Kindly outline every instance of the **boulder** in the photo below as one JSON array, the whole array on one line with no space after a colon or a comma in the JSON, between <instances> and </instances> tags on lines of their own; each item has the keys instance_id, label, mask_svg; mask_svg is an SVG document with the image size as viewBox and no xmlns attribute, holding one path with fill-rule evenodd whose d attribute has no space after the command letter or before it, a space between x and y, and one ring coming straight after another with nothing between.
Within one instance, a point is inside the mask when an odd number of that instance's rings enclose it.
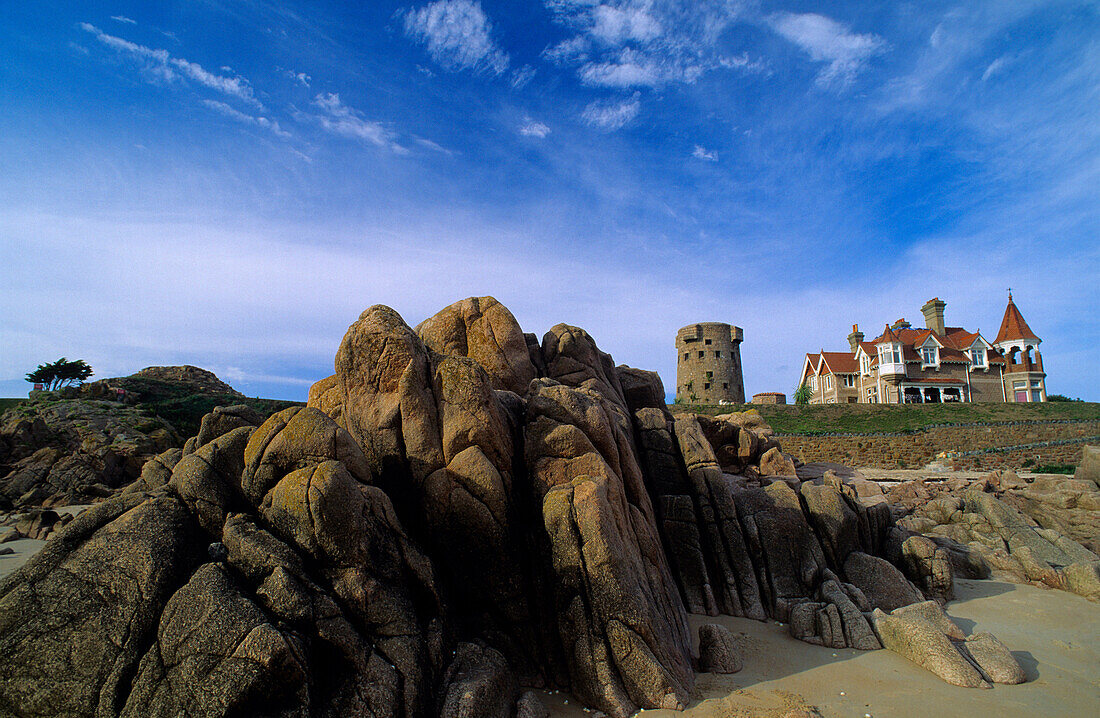
<instances>
[{"instance_id":1,"label":"boulder","mask_svg":"<svg viewBox=\"0 0 1100 718\"><path fill-rule=\"evenodd\" d=\"M1081 462L1074 475L1076 479L1091 481L1100 487L1100 446L1085 446L1083 450Z\"/></svg>"},{"instance_id":2,"label":"boulder","mask_svg":"<svg viewBox=\"0 0 1100 718\"><path fill-rule=\"evenodd\" d=\"M872 615L872 623L884 647L937 675L945 681L956 686L975 688L988 686L982 675L954 646L950 640L931 623L916 615L902 616L893 616L876 609Z\"/></svg>"},{"instance_id":3,"label":"boulder","mask_svg":"<svg viewBox=\"0 0 1100 718\"><path fill-rule=\"evenodd\" d=\"M872 605L885 611L890 611L903 606L924 601L924 597L905 577L897 568L884 559L857 551L850 554L844 565L844 572L848 581L858 587L865 595Z\"/></svg>"},{"instance_id":4,"label":"boulder","mask_svg":"<svg viewBox=\"0 0 1100 718\"><path fill-rule=\"evenodd\" d=\"M1008 684L1017 684L1025 682L1026 677L1021 667L1007 647L992 634L983 632L971 635L962 643L958 645L960 650L966 653L981 670L985 677L995 683Z\"/></svg>"},{"instance_id":5,"label":"boulder","mask_svg":"<svg viewBox=\"0 0 1100 718\"><path fill-rule=\"evenodd\" d=\"M516 703L515 718L549 718L550 713L535 691L527 690L522 693Z\"/></svg>"},{"instance_id":6,"label":"boulder","mask_svg":"<svg viewBox=\"0 0 1100 718\"><path fill-rule=\"evenodd\" d=\"M442 680L443 694L439 714L440 718L511 718L516 699L517 685L505 659L498 651L480 644L460 642Z\"/></svg>"},{"instance_id":7,"label":"boulder","mask_svg":"<svg viewBox=\"0 0 1100 718\"><path fill-rule=\"evenodd\" d=\"M953 641L961 641L965 639L964 633L946 614L940 604L930 600L903 606L891 611L891 615L898 616L903 618L914 617L930 624Z\"/></svg>"},{"instance_id":8,"label":"boulder","mask_svg":"<svg viewBox=\"0 0 1100 718\"><path fill-rule=\"evenodd\" d=\"M762 454L759 461L759 473L763 476L773 476L796 477L796 470L793 461L789 456L781 452L779 448L773 446Z\"/></svg>"},{"instance_id":9,"label":"boulder","mask_svg":"<svg viewBox=\"0 0 1100 718\"><path fill-rule=\"evenodd\" d=\"M742 659L735 640L729 629L718 624L704 624L699 627L699 669L704 672L723 674L735 673L741 670L743 666Z\"/></svg>"}]
</instances>

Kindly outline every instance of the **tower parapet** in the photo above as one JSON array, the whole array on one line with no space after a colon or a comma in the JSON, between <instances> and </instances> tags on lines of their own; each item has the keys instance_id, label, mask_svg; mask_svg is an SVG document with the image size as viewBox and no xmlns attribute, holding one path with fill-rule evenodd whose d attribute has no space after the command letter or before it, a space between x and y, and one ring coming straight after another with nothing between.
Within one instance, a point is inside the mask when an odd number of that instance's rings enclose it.
<instances>
[{"instance_id":1,"label":"tower parapet","mask_svg":"<svg viewBox=\"0 0 1100 718\"><path fill-rule=\"evenodd\" d=\"M676 337L677 359L677 382L676 397L678 402L698 404L745 403L745 396L739 345L743 339L743 330L739 327L717 322L706 322L685 326L679 330Z\"/></svg>"}]
</instances>

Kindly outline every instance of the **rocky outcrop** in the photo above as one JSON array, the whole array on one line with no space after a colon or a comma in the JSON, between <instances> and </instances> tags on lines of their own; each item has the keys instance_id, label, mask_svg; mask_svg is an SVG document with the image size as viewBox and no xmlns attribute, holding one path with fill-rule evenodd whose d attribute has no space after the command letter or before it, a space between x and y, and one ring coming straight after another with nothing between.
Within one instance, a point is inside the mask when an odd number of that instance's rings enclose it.
<instances>
[{"instance_id":1,"label":"rocky outcrop","mask_svg":"<svg viewBox=\"0 0 1100 718\"><path fill-rule=\"evenodd\" d=\"M206 415L183 450L163 450L147 463L138 483L52 533L46 548L0 587L0 712L18 715L366 715L396 717L540 714L537 702L518 695L517 685L562 687L591 708L622 718L641 708L684 708L692 695L695 661L687 611L789 621L791 635L818 645L875 649L881 644L868 618L873 608L893 609L941 595L950 579L943 552L895 527L888 507L842 482L802 481L768 428L755 412L708 418L668 413L657 375L617 365L584 330L561 323L535 342L494 299L459 301L413 330L389 307L372 306L349 328L336 353L335 373L311 388L309 406L287 408L264 420L241 406ZM731 636L712 627L700 638L710 670L734 670L740 665Z\"/></svg>"},{"instance_id":2,"label":"rocky outcrop","mask_svg":"<svg viewBox=\"0 0 1100 718\"><path fill-rule=\"evenodd\" d=\"M735 673L741 670L743 666L743 662L735 640L729 629L717 624L703 624L699 629L699 667L701 671L710 673L727 674Z\"/></svg>"},{"instance_id":3,"label":"rocky outcrop","mask_svg":"<svg viewBox=\"0 0 1100 718\"><path fill-rule=\"evenodd\" d=\"M1091 481L1051 475L1022 478L1011 472L996 472L971 483L936 485L910 481L890 491L905 515L897 522L904 536L900 537L899 563L909 577L927 593L942 600L950 597L950 572L977 579L993 575L1006 580L1068 590L1093 599L1100 599L1100 585L1092 578L1100 573L1100 556L1093 549L1100 548L1100 487Z\"/></svg>"},{"instance_id":4,"label":"rocky outcrop","mask_svg":"<svg viewBox=\"0 0 1100 718\"><path fill-rule=\"evenodd\" d=\"M152 457L181 442L170 424L134 408L103 401L72 400L29 402L9 410L0 417L0 510L25 509L41 506L61 506L100 499L139 478L144 464Z\"/></svg>"},{"instance_id":5,"label":"rocky outcrop","mask_svg":"<svg viewBox=\"0 0 1100 718\"><path fill-rule=\"evenodd\" d=\"M191 365L179 366L155 366L145 368L134 374L131 378L147 379L191 385L196 393L230 395L240 397L245 396L234 389L228 384L220 380L213 372Z\"/></svg>"}]
</instances>

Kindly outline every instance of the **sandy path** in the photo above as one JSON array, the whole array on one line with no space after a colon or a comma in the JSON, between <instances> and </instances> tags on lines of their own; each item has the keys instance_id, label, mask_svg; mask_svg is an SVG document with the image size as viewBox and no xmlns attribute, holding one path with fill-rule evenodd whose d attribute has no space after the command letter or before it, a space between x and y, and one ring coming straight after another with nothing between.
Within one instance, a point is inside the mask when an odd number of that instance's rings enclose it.
<instances>
[{"instance_id":1,"label":"sandy path","mask_svg":"<svg viewBox=\"0 0 1100 718\"><path fill-rule=\"evenodd\" d=\"M948 685L932 674L886 650L867 652L826 649L790 639L785 626L727 617L691 616L692 626L714 621L726 625L740 638L746 669L731 676L699 674L693 703L686 712L643 711L637 715L649 718L744 716L781 716L803 703L817 707L822 715L831 718L869 715L878 718L948 718L952 716L977 716L981 718L1011 718L1040 715L1049 718L1100 715L1100 606L1070 593L992 581L956 580L957 599L948 606L948 612L966 632L991 631L1012 650L1028 675L1028 683L1016 686L997 686L991 690L967 689ZM562 718L592 715L561 695L542 695L553 715Z\"/></svg>"}]
</instances>

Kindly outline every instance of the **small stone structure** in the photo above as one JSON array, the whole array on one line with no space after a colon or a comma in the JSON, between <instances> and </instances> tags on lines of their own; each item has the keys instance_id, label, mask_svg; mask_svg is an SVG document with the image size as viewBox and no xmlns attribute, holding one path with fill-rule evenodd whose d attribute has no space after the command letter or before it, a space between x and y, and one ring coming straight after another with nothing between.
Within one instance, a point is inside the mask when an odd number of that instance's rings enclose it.
<instances>
[{"instance_id":1,"label":"small stone structure","mask_svg":"<svg viewBox=\"0 0 1100 718\"><path fill-rule=\"evenodd\" d=\"M745 395L739 346L743 338L742 329L725 323L707 322L682 327L677 333L676 344L678 354L677 365L677 385L676 398L678 402L696 404L745 403Z\"/></svg>"},{"instance_id":2,"label":"small stone structure","mask_svg":"<svg viewBox=\"0 0 1100 718\"><path fill-rule=\"evenodd\" d=\"M780 392L762 392L753 395L751 404L768 404L773 405L782 404L786 404L786 397L784 393Z\"/></svg>"}]
</instances>

